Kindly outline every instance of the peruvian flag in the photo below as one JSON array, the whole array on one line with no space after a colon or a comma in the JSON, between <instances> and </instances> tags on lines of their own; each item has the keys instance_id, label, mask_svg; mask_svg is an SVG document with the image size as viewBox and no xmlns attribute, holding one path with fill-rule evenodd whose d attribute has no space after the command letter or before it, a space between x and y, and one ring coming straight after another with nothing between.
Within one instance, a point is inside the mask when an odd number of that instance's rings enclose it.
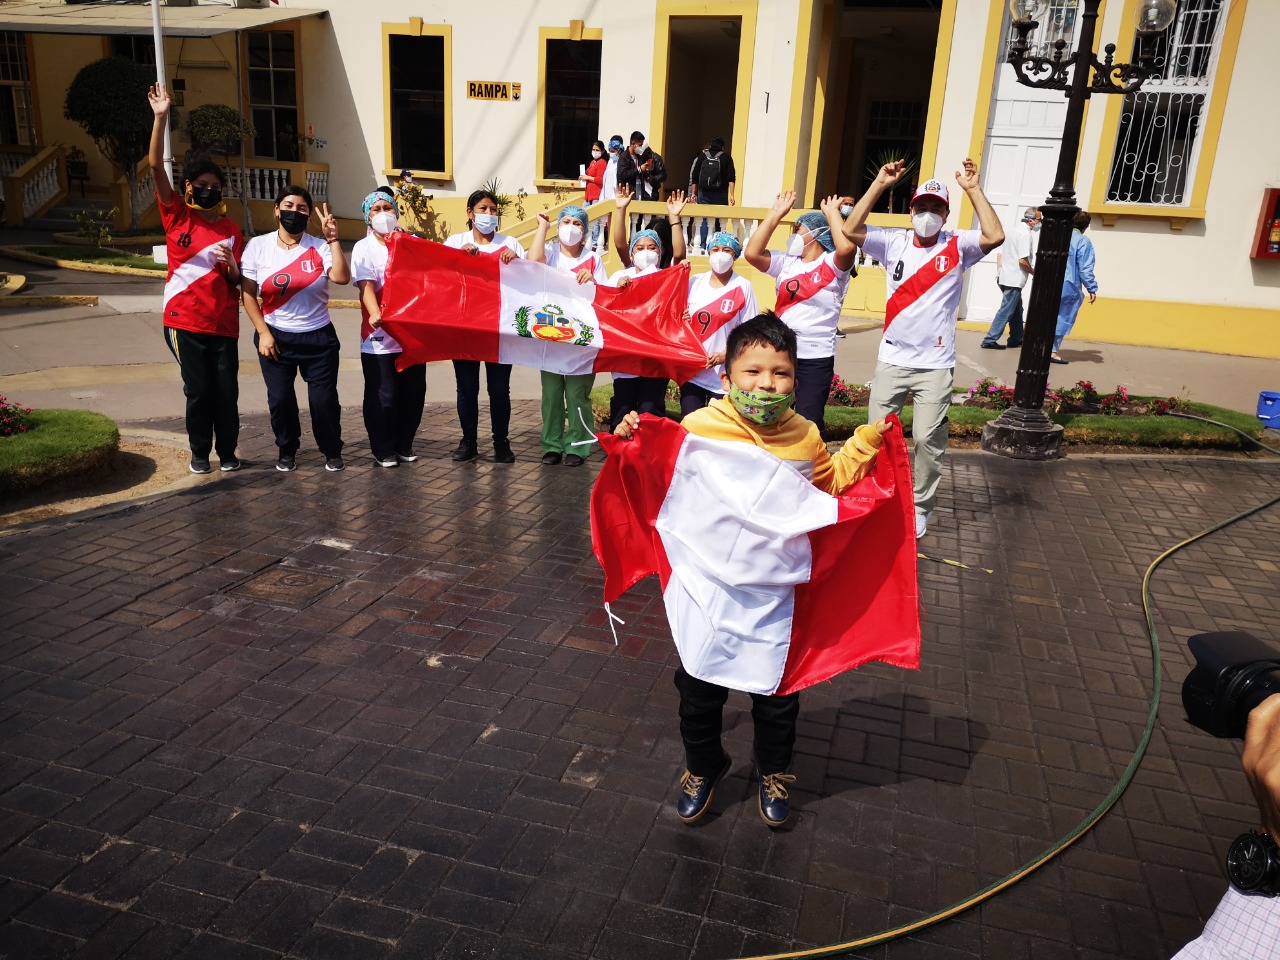
<instances>
[{"instance_id":1,"label":"peruvian flag","mask_svg":"<svg viewBox=\"0 0 1280 960\"><path fill-rule=\"evenodd\" d=\"M397 368L443 359L465 359L518 364L566 375L608 371L685 381L706 368L706 353L684 314L687 308L688 268L683 265L634 280L624 288L579 284L570 273L518 258L504 265L496 254L474 255L400 232L388 236L389 253L382 296L383 327L403 348Z\"/></svg>"},{"instance_id":2,"label":"peruvian flag","mask_svg":"<svg viewBox=\"0 0 1280 960\"><path fill-rule=\"evenodd\" d=\"M752 444L697 437L670 420L643 415L633 440L598 435L609 456L591 494L592 547L605 572L605 602L611 602L647 575L658 574L672 632L685 671L701 679L742 692L790 694L872 660L918 669L921 639L912 486L907 451L896 417L869 474L838 498L820 491L796 468Z\"/></svg>"}]
</instances>

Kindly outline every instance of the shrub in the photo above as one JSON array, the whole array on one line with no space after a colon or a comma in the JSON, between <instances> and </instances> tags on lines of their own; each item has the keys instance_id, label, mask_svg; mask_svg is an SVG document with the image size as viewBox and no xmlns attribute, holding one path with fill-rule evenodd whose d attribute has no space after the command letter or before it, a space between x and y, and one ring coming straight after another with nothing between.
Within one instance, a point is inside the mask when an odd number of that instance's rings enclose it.
<instances>
[{"instance_id":1,"label":"shrub","mask_svg":"<svg viewBox=\"0 0 1280 960\"><path fill-rule=\"evenodd\" d=\"M854 384L844 380L837 374L832 377L831 390L828 403L832 405L854 407L864 407L868 405L870 391L868 386L863 384Z\"/></svg>"},{"instance_id":2,"label":"shrub","mask_svg":"<svg viewBox=\"0 0 1280 960\"><path fill-rule=\"evenodd\" d=\"M1099 398L1101 414L1111 416L1117 416L1123 414L1129 403L1129 395L1127 389L1118 384L1115 391Z\"/></svg>"},{"instance_id":3,"label":"shrub","mask_svg":"<svg viewBox=\"0 0 1280 960\"><path fill-rule=\"evenodd\" d=\"M27 432L32 427L31 418L32 410L10 401L5 396L0 396L0 437L8 437L13 435Z\"/></svg>"}]
</instances>

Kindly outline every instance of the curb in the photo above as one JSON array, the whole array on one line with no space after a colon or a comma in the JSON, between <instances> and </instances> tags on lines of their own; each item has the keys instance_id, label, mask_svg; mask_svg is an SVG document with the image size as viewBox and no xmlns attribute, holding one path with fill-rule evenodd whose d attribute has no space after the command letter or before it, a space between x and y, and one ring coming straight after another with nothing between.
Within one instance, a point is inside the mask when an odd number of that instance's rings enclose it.
<instances>
[{"instance_id":1,"label":"curb","mask_svg":"<svg viewBox=\"0 0 1280 960\"><path fill-rule=\"evenodd\" d=\"M27 280L26 275L14 274L6 274L8 281L0 290L0 299L11 296L16 294L26 286Z\"/></svg>"},{"instance_id":2,"label":"curb","mask_svg":"<svg viewBox=\"0 0 1280 960\"><path fill-rule=\"evenodd\" d=\"M0 246L0 254L14 259L45 266L50 266L83 272L140 277L161 280L165 279L165 271L155 271L129 267L90 263L66 260L37 254L22 246Z\"/></svg>"},{"instance_id":3,"label":"curb","mask_svg":"<svg viewBox=\"0 0 1280 960\"><path fill-rule=\"evenodd\" d=\"M44 294L36 295L0 297L0 308L60 307L83 306L95 307L99 305L99 297L95 295L65 295Z\"/></svg>"}]
</instances>

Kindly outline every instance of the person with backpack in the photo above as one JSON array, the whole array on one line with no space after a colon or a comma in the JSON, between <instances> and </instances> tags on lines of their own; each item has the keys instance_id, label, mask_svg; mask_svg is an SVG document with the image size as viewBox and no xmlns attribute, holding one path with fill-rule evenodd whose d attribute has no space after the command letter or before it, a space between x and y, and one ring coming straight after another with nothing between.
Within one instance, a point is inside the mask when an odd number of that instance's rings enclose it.
<instances>
[{"instance_id":1,"label":"person with backpack","mask_svg":"<svg viewBox=\"0 0 1280 960\"><path fill-rule=\"evenodd\" d=\"M695 158L691 167L689 193L691 202L735 206L736 172L732 158L724 151L724 138L714 135L707 145ZM704 218L701 226L699 249L705 250L710 223ZM715 232L721 232L721 221L718 217L715 221Z\"/></svg>"}]
</instances>

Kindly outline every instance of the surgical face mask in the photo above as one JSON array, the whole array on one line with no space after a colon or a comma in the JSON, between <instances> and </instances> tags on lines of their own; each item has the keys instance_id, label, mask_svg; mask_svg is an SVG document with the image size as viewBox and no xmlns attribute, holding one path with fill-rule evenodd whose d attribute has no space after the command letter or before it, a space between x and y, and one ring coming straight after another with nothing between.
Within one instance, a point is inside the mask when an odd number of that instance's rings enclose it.
<instances>
[{"instance_id":1,"label":"surgical face mask","mask_svg":"<svg viewBox=\"0 0 1280 960\"><path fill-rule=\"evenodd\" d=\"M853 207L850 205L842 205L839 209L840 215L845 218L849 217L853 211Z\"/></svg>"},{"instance_id":2,"label":"surgical face mask","mask_svg":"<svg viewBox=\"0 0 1280 960\"><path fill-rule=\"evenodd\" d=\"M196 208L208 210L217 207L222 201L222 192L220 188L193 186L191 190L191 200Z\"/></svg>"},{"instance_id":3,"label":"surgical face mask","mask_svg":"<svg viewBox=\"0 0 1280 960\"><path fill-rule=\"evenodd\" d=\"M786 255L794 257L799 257L803 256L807 244L805 235L800 232L796 232L789 238L786 249Z\"/></svg>"},{"instance_id":4,"label":"surgical face mask","mask_svg":"<svg viewBox=\"0 0 1280 960\"><path fill-rule=\"evenodd\" d=\"M583 228L573 223L561 223L558 229L558 235L561 243L567 246L575 246L582 240L584 232Z\"/></svg>"},{"instance_id":5,"label":"surgical face mask","mask_svg":"<svg viewBox=\"0 0 1280 960\"><path fill-rule=\"evenodd\" d=\"M1029 225L1030 230L1034 232L1039 232L1041 225L1041 221L1037 220L1038 221L1031 222Z\"/></svg>"},{"instance_id":6,"label":"surgical face mask","mask_svg":"<svg viewBox=\"0 0 1280 960\"><path fill-rule=\"evenodd\" d=\"M732 268L734 261L734 256L731 252L722 250L716 250L709 255L709 261L711 269L714 273L723 275L729 272Z\"/></svg>"},{"instance_id":7,"label":"surgical face mask","mask_svg":"<svg viewBox=\"0 0 1280 960\"><path fill-rule=\"evenodd\" d=\"M912 214L912 226L918 237L926 239L937 235L941 229L944 222L944 217L934 212L926 211L921 211Z\"/></svg>"},{"instance_id":8,"label":"surgical face mask","mask_svg":"<svg viewBox=\"0 0 1280 960\"><path fill-rule=\"evenodd\" d=\"M658 250L648 249L642 249L636 251L632 256L634 266L639 270L643 271L657 266L660 260L660 256Z\"/></svg>"},{"instance_id":9,"label":"surgical face mask","mask_svg":"<svg viewBox=\"0 0 1280 960\"><path fill-rule=\"evenodd\" d=\"M763 391L743 391L730 381L729 400L738 413L746 419L757 424L766 425L778 421L793 404L795 393L780 394Z\"/></svg>"},{"instance_id":10,"label":"surgical face mask","mask_svg":"<svg viewBox=\"0 0 1280 960\"><path fill-rule=\"evenodd\" d=\"M599 150L594 150L594 148L591 152L593 159L598 159L602 156L602 152Z\"/></svg>"},{"instance_id":11,"label":"surgical face mask","mask_svg":"<svg viewBox=\"0 0 1280 960\"><path fill-rule=\"evenodd\" d=\"M372 228L378 235L386 235L391 233L394 229L397 223L398 218L394 213L384 211L372 214L370 222Z\"/></svg>"},{"instance_id":12,"label":"surgical face mask","mask_svg":"<svg viewBox=\"0 0 1280 960\"><path fill-rule=\"evenodd\" d=\"M305 213L295 210L281 210L279 215L280 223L287 233L294 235L300 234L305 231L309 218L309 213Z\"/></svg>"},{"instance_id":13,"label":"surgical face mask","mask_svg":"<svg viewBox=\"0 0 1280 960\"><path fill-rule=\"evenodd\" d=\"M481 234L487 236L492 234L497 230L499 219L496 214L475 213L473 217L473 224L476 231Z\"/></svg>"}]
</instances>

